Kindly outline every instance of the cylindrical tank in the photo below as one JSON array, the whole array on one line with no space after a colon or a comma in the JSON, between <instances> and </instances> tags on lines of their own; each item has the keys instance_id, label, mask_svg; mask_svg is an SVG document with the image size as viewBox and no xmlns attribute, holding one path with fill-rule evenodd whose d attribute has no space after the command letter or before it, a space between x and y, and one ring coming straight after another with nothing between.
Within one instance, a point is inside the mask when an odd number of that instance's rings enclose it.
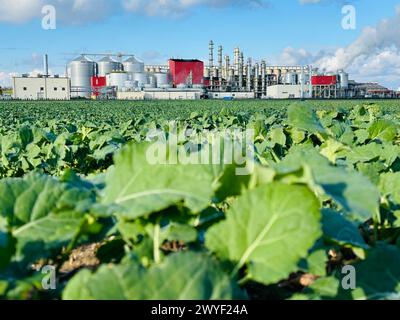
<instances>
[{"instance_id":1,"label":"cylindrical tank","mask_svg":"<svg viewBox=\"0 0 400 320\"><path fill-rule=\"evenodd\" d=\"M143 72L133 73L133 80L138 82L138 86L141 87L145 87L143 86L149 83L148 77L148 74Z\"/></svg>"},{"instance_id":2,"label":"cylindrical tank","mask_svg":"<svg viewBox=\"0 0 400 320\"><path fill-rule=\"evenodd\" d=\"M285 84L296 85L297 83L297 74L295 72L291 71L289 72L287 72L285 78Z\"/></svg>"},{"instance_id":3,"label":"cylindrical tank","mask_svg":"<svg viewBox=\"0 0 400 320\"><path fill-rule=\"evenodd\" d=\"M90 98L91 94L91 77L96 76L97 64L83 55L75 59L70 62L69 67L71 79L71 85L73 93L72 94L73 97L83 97Z\"/></svg>"},{"instance_id":4,"label":"cylindrical tank","mask_svg":"<svg viewBox=\"0 0 400 320\"><path fill-rule=\"evenodd\" d=\"M145 66L143 62L139 60L134 57L131 57L129 58L123 62L124 71L130 73L144 73L145 69Z\"/></svg>"},{"instance_id":5,"label":"cylindrical tank","mask_svg":"<svg viewBox=\"0 0 400 320\"><path fill-rule=\"evenodd\" d=\"M154 75L156 79L157 88L158 87L162 87L160 86L165 85L169 83L168 78L168 74L166 73L155 73Z\"/></svg>"},{"instance_id":6,"label":"cylindrical tank","mask_svg":"<svg viewBox=\"0 0 400 320\"><path fill-rule=\"evenodd\" d=\"M117 90L120 91L125 87L125 83L128 79L128 77L127 73L123 72L111 72L109 76L109 86L117 87Z\"/></svg>"},{"instance_id":7,"label":"cylindrical tank","mask_svg":"<svg viewBox=\"0 0 400 320\"><path fill-rule=\"evenodd\" d=\"M345 72L342 70L339 71L340 84L341 88L346 89L348 89L349 85L349 74Z\"/></svg>"},{"instance_id":8,"label":"cylindrical tank","mask_svg":"<svg viewBox=\"0 0 400 320\"><path fill-rule=\"evenodd\" d=\"M137 83L136 82L131 80L127 80L126 82L125 80L124 87L129 90L130 90L136 87L137 87Z\"/></svg>"},{"instance_id":9,"label":"cylindrical tank","mask_svg":"<svg viewBox=\"0 0 400 320\"><path fill-rule=\"evenodd\" d=\"M107 55L106 57L105 57L98 61L98 76L103 76L103 77L110 73L115 72L123 71L123 67L122 63L116 61Z\"/></svg>"},{"instance_id":10,"label":"cylindrical tank","mask_svg":"<svg viewBox=\"0 0 400 320\"><path fill-rule=\"evenodd\" d=\"M186 89L189 87L185 84L178 84L177 87L179 89Z\"/></svg>"}]
</instances>

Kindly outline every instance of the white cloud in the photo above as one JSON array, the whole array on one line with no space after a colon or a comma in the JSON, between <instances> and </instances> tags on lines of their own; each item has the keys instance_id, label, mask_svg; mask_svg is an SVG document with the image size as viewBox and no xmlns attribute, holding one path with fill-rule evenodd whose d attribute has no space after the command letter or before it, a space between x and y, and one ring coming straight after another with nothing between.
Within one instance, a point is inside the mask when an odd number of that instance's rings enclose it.
<instances>
[{"instance_id":1,"label":"white cloud","mask_svg":"<svg viewBox=\"0 0 400 320\"><path fill-rule=\"evenodd\" d=\"M258 8L268 5L268 2L264 0L123 0L123 8L127 11L152 16L156 16L179 17L185 14L195 7L203 6L207 6L216 8L221 7L242 6Z\"/></svg>"},{"instance_id":2,"label":"white cloud","mask_svg":"<svg viewBox=\"0 0 400 320\"><path fill-rule=\"evenodd\" d=\"M311 53L303 49L294 49L290 47L283 50L278 60L281 64L311 64L325 71L336 71L340 69L345 69L350 72L353 78L359 81L380 81L392 87L397 87L400 81L400 39L399 35L400 25L400 6L399 6L394 17L380 21L376 26L365 28L357 39L346 47L341 47L334 50L329 50L321 51L316 54Z\"/></svg>"},{"instance_id":3,"label":"white cloud","mask_svg":"<svg viewBox=\"0 0 400 320\"><path fill-rule=\"evenodd\" d=\"M5 72L0 72L0 87L10 87L12 82L11 81L13 76L18 76L19 74L15 72L9 72L11 73Z\"/></svg>"}]
</instances>

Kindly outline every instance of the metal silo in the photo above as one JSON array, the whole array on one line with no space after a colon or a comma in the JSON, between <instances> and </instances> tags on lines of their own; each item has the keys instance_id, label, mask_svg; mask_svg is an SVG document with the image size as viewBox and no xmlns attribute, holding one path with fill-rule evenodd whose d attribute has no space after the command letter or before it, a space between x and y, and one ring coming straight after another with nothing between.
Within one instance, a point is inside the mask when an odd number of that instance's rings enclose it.
<instances>
[{"instance_id":1,"label":"metal silo","mask_svg":"<svg viewBox=\"0 0 400 320\"><path fill-rule=\"evenodd\" d=\"M145 69L145 67L144 62L143 62L139 60L134 57L131 57L129 58L123 62L124 71L130 73L144 73Z\"/></svg>"},{"instance_id":2,"label":"metal silo","mask_svg":"<svg viewBox=\"0 0 400 320\"><path fill-rule=\"evenodd\" d=\"M122 63L116 61L107 55L106 57L105 57L98 61L98 76L102 76L103 77L113 72L119 71L123 71L123 67Z\"/></svg>"},{"instance_id":3,"label":"metal silo","mask_svg":"<svg viewBox=\"0 0 400 320\"><path fill-rule=\"evenodd\" d=\"M155 73L154 75L156 79L156 83L158 88L160 88L164 85L170 84L169 83L168 78L168 74L166 73Z\"/></svg>"},{"instance_id":4,"label":"metal silo","mask_svg":"<svg viewBox=\"0 0 400 320\"><path fill-rule=\"evenodd\" d=\"M83 97L90 98L91 94L91 77L96 76L97 64L83 55L71 61L69 65L71 80L71 86L72 92L71 96L76 97Z\"/></svg>"},{"instance_id":5,"label":"metal silo","mask_svg":"<svg viewBox=\"0 0 400 320\"><path fill-rule=\"evenodd\" d=\"M144 73L134 73L133 76L133 80L138 82L138 86L140 87L144 87L149 82L148 78L148 74L143 72Z\"/></svg>"},{"instance_id":6,"label":"metal silo","mask_svg":"<svg viewBox=\"0 0 400 320\"><path fill-rule=\"evenodd\" d=\"M340 81L340 85L342 89L348 89L349 85L349 74L345 72L342 70L340 70L339 73Z\"/></svg>"},{"instance_id":7,"label":"metal silo","mask_svg":"<svg viewBox=\"0 0 400 320\"><path fill-rule=\"evenodd\" d=\"M122 90L125 86L126 81L128 81L128 77L127 73L123 72L113 72L109 74L109 86L116 87L118 91L122 91Z\"/></svg>"}]
</instances>

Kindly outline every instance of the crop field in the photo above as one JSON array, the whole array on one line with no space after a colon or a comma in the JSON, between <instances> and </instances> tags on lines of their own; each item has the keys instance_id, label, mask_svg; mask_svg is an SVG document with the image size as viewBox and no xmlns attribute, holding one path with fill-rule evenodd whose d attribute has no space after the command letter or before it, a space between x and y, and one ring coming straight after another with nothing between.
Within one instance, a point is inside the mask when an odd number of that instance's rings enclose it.
<instances>
[{"instance_id":1,"label":"crop field","mask_svg":"<svg viewBox=\"0 0 400 320\"><path fill-rule=\"evenodd\" d=\"M84 102L0 102L0 299L121 299L140 300L299 299L303 300L326 299L400 299L400 102L395 100L379 101L252 101ZM236 147L230 159L223 156L231 145Z\"/></svg>"}]
</instances>

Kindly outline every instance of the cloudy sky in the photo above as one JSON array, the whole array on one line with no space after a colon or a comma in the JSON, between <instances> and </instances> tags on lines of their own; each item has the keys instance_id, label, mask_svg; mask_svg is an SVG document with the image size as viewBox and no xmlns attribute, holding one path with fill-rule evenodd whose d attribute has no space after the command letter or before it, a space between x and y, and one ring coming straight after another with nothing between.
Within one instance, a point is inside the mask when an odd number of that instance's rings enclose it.
<instances>
[{"instance_id":1,"label":"cloudy sky","mask_svg":"<svg viewBox=\"0 0 400 320\"><path fill-rule=\"evenodd\" d=\"M165 63L168 58L198 58L206 61L208 57L208 41L212 38L217 45L223 45L225 51L231 53L237 45L248 55L256 60L265 59L271 64L291 65L296 64L312 64L328 71L346 68L354 80L379 82L392 88L400 87L400 0L189 0L0 0L0 85L7 85L12 74L35 72L42 70L42 54L49 53L51 72L64 74L66 62L81 52L99 53L108 52L121 52L135 54L147 63ZM42 29L43 9L45 5L52 5L56 10L56 30ZM343 15L342 10L344 5L353 5L356 11L356 29L346 30L342 26Z\"/></svg>"}]
</instances>

